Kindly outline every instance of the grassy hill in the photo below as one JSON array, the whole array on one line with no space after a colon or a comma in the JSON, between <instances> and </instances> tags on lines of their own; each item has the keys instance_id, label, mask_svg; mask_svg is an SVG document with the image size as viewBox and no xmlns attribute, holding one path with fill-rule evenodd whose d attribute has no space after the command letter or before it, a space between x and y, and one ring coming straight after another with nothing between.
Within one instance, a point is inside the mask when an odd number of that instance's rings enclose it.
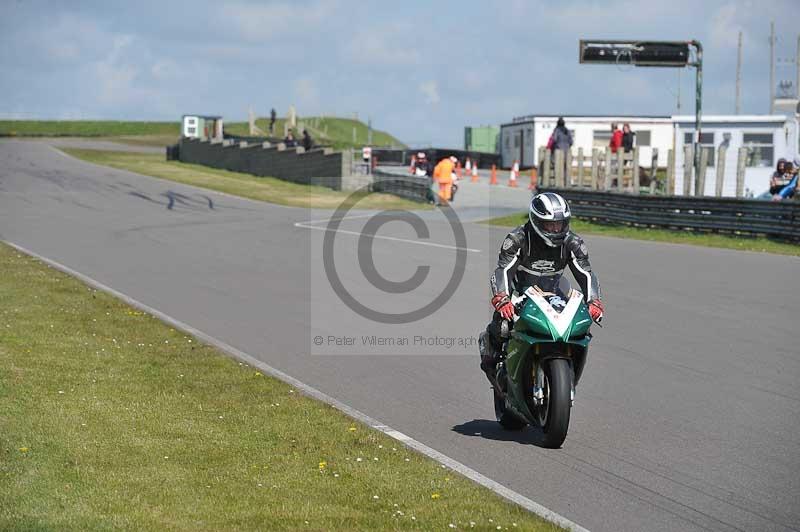
<instances>
[{"instance_id":1,"label":"grassy hill","mask_svg":"<svg viewBox=\"0 0 800 532\"><path fill-rule=\"evenodd\" d=\"M307 129L316 143L330 145L338 149L360 147L368 143L368 126L359 120L334 117L302 117L297 120L298 126L295 130L295 136L299 138L303 128ZM372 136L372 145L377 146L405 146L402 142L388 133L373 129ZM228 133L239 135L249 135L248 125L246 122L226 123L225 128ZM285 118L277 118L275 126L275 136L282 137L284 133ZM258 118L255 125L268 134L269 130L269 118Z\"/></svg>"},{"instance_id":2,"label":"grassy hill","mask_svg":"<svg viewBox=\"0 0 800 532\"><path fill-rule=\"evenodd\" d=\"M0 136L37 137L55 137L59 136L82 137L101 137L128 143L164 146L175 142L180 134L180 122L124 121L71 121L0 120ZM330 117L307 117L298 119L297 138L301 135L303 126L307 129L316 143L333 146L338 149L362 146L367 143L368 127L362 122L353 119ZM373 146L404 146L399 140L386 132L373 130ZM238 135L249 135L248 122L225 122L225 132ZM279 117L275 126L275 136L283 137L285 120ZM256 121L256 125L265 132L269 132L269 119L261 118ZM355 128L355 141L353 134Z\"/></svg>"}]
</instances>

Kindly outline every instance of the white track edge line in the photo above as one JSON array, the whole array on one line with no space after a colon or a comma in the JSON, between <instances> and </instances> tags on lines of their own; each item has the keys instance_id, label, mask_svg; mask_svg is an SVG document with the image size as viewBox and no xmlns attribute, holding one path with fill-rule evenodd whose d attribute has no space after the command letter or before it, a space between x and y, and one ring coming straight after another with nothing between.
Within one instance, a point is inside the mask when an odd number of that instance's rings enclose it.
<instances>
[{"instance_id":1,"label":"white track edge line","mask_svg":"<svg viewBox=\"0 0 800 532\"><path fill-rule=\"evenodd\" d=\"M463 464L420 442L392 428L322 392L226 343L139 301L65 265L41 255L13 242L2 240L7 244L20 252L37 259L60 271L76 278L86 284L111 295L134 307L153 315L162 321L193 336L241 361L253 366L301 391L306 395L329 405L349 416L379 431L477 483L498 495L555 524L573 532L589 532L588 530L517 492L506 487Z\"/></svg>"}]
</instances>

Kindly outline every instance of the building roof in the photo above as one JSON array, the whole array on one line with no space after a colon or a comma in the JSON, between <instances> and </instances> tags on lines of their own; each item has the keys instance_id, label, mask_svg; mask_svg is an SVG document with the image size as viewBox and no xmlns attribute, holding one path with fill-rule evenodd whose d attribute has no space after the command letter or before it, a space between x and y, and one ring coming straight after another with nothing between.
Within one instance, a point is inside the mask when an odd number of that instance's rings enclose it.
<instances>
[{"instance_id":1,"label":"building roof","mask_svg":"<svg viewBox=\"0 0 800 532\"><path fill-rule=\"evenodd\" d=\"M702 115L702 124L749 123L784 123L788 118L784 115ZM693 125L695 121L695 115L674 115L671 118L674 123L689 123Z\"/></svg>"},{"instance_id":2,"label":"building roof","mask_svg":"<svg viewBox=\"0 0 800 532\"><path fill-rule=\"evenodd\" d=\"M521 124L544 120L553 121L563 117L566 122L572 121L577 122L607 121L630 122L660 122L667 123L671 122L671 117L667 115L594 115L590 114L574 115L538 114L533 114L513 118L512 122L501 124L501 127Z\"/></svg>"},{"instance_id":3,"label":"building roof","mask_svg":"<svg viewBox=\"0 0 800 532\"><path fill-rule=\"evenodd\" d=\"M187 116L191 117L195 117L210 120L219 120L223 118L222 116L214 115L191 114L185 114L181 116L183 117L187 117Z\"/></svg>"},{"instance_id":4,"label":"building roof","mask_svg":"<svg viewBox=\"0 0 800 532\"><path fill-rule=\"evenodd\" d=\"M656 115L649 116L641 115L560 115L548 114L544 115L528 115L514 118L512 122L501 124L501 127L513 126L523 124L533 123L537 121L553 121L562 116L566 122L583 122L606 121L639 123L646 122L655 123L694 124L695 115L674 115L670 116ZM702 115L702 124L730 124L753 123L784 123L788 118L784 115L772 114L774 115Z\"/></svg>"}]
</instances>

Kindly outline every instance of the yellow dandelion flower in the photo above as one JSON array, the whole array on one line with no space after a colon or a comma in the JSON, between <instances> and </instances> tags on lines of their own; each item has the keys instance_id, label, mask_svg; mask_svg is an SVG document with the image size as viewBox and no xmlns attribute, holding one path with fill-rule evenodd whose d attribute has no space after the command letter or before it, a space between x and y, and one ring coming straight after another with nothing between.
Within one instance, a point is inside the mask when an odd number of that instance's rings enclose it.
<instances>
[{"instance_id":1,"label":"yellow dandelion flower","mask_svg":"<svg viewBox=\"0 0 800 532\"><path fill-rule=\"evenodd\" d=\"M355 432L357 430L355 426L352 426L347 429L351 432Z\"/></svg>"},{"instance_id":2,"label":"yellow dandelion flower","mask_svg":"<svg viewBox=\"0 0 800 532\"><path fill-rule=\"evenodd\" d=\"M440 494L438 493L434 493L431 495L431 499L435 500L440 498Z\"/></svg>"},{"instance_id":3,"label":"yellow dandelion flower","mask_svg":"<svg viewBox=\"0 0 800 532\"><path fill-rule=\"evenodd\" d=\"M20 447L19 450L20 452L25 453L29 451L29 448L27 447Z\"/></svg>"},{"instance_id":4,"label":"yellow dandelion flower","mask_svg":"<svg viewBox=\"0 0 800 532\"><path fill-rule=\"evenodd\" d=\"M319 462L319 468L320 470L324 470L327 466L327 462L326 461L323 461Z\"/></svg>"}]
</instances>

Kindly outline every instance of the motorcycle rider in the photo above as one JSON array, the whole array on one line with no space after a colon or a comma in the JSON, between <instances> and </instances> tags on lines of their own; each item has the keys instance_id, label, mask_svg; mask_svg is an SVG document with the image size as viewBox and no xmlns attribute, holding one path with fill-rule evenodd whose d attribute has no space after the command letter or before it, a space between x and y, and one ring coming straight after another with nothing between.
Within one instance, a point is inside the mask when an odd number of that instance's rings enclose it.
<instances>
[{"instance_id":1,"label":"motorcycle rider","mask_svg":"<svg viewBox=\"0 0 800 532\"><path fill-rule=\"evenodd\" d=\"M421 177L430 176L432 173L431 163L427 160L426 152L418 152L416 155L416 159L414 165L415 175Z\"/></svg>"},{"instance_id":2,"label":"motorcycle rider","mask_svg":"<svg viewBox=\"0 0 800 532\"><path fill-rule=\"evenodd\" d=\"M515 311L510 297L515 289L519 295L529 287L535 285L549 292L557 293L559 281L565 268L569 266L585 297L591 318L598 323L602 319L604 310L597 277L590 266L587 247L581 237L569 230L570 209L563 197L556 193L546 192L534 196L530 204L528 221L510 232L505 238L500 249L497 266L490 279L492 295L491 303L495 311L492 320L480 336L481 368L494 386L496 367L504 339L509 337Z\"/></svg>"}]
</instances>

